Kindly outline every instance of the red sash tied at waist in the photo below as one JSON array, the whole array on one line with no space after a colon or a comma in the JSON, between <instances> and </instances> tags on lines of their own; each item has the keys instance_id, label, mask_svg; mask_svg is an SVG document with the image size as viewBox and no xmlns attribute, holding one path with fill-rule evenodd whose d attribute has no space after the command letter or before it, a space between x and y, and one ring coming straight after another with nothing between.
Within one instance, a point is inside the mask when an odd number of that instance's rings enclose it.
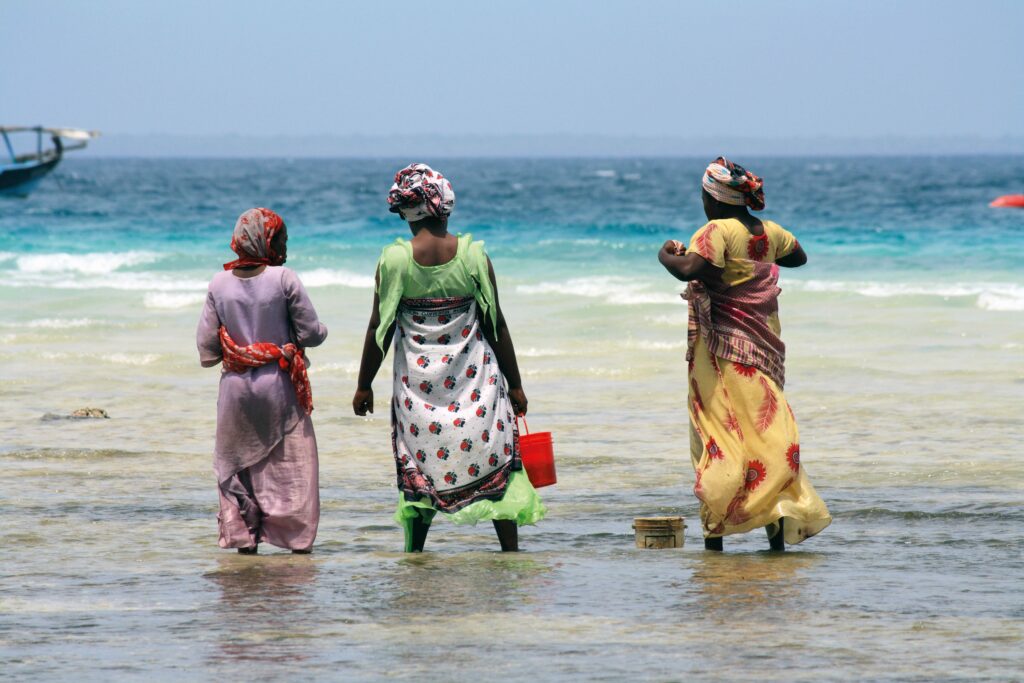
<instances>
[{"instance_id":1,"label":"red sash tied at waist","mask_svg":"<svg viewBox=\"0 0 1024 683\"><path fill-rule=\"evenodd\" d=\"M219 334L223 355L223 364L228 371L243 372L249 368L260 367L276 360L280 368L288 373L294 386L299 404L305 411L308 416L313 409L311 388L302 349L291 343L280 346L267 342L257 342L244 346L239 345L230 337L225 326L220 326Z\"/></svg>"}]
</instances>

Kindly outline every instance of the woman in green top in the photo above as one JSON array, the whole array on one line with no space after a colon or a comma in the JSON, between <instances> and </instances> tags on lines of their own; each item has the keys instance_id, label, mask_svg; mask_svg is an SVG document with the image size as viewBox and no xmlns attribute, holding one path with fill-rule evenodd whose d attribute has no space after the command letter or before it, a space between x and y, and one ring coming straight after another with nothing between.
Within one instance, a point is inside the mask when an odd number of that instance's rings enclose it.
<instances>
[{"instance_id":1,"label":"woman in green top","mask_svg":"<svg viewBox=\"0 0 1024 683\"><path fill-rule=\"evenodd\" d=\"M399 499L395 520L404 527L406 552L422 551L432 519L439 510L458 525L492 519L503 551L518 551L517 525L532 524L543 518L546 511L522 467L515 415L525 415L527 406L511 338L498 302L493 268L481 242L473 242L470 235L449 235L446 225L455 201L450 182L424 164L414 164L398 172L388 198L390 209L408 221L414 237L409 241L401 239L384 248L378 263L375 294L353 406L357 416L373 412L372 382L394 338L394 386L391 414L393 452L396 460Z\"/></svg>"}]
</instances>

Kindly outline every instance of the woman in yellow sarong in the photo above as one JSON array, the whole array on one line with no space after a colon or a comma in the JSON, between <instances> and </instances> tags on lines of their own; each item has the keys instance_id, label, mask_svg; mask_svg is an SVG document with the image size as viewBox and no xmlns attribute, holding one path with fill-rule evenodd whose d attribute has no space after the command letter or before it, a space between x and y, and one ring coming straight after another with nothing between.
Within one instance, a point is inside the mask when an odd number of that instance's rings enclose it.
<instances>
[{"instance_id":1,"label":"woman in yellow sarong","mask_svg":"<svg viewBox=\"0 0 1024 683\"><path fill-rule=\"evenodd\" d=\"M773 222L756 218L747 209L764 209L763 181L738 165L720 157L704 172L702 194L707 223L694 234L688 248L670 239L659 252L659 260L672 276L690 283L684 298L688 299L689 323L687 346L691 458L696 474L694 493L699 500L706 549L722 550L722 537L765 526L772 550L782 550L822 531L832 518L811 484L801 462L798 428L792 411L783 393L785 352L778 315L778 266L797 267L806 263L806 255L792 234Z\"/></svg>"}]
</instances>

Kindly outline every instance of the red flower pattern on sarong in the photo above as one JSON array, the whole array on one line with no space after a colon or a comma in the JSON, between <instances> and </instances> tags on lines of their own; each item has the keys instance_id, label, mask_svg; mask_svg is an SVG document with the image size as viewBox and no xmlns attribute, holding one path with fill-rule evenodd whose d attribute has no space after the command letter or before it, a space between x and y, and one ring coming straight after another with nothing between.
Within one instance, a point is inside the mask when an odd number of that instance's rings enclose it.
<instances>
[{"instance_id":1,"label":"red flower pattern on sarong","mask_svg":"<svg viewBox=\"0 0 1024 683\"><path fill-rule=\"evenodd\" d=\"M714 263L716 251L711 240L711 236L718 227L716 223L710 223L704 231L694 240L691 250L695 252L710 263Z\"/></svg>"},{"instance_id":2,"label":"red flower pattern on sarong","mask_svg":"<svg viewBox=\"0 0 1024 683\"><path fill-rule=\"evenodd\" d=\"M713 460L721 460L725 457L723 452L716 442L713 436L705 445L708 457Z\"/></svg>"},{"instance_id":3,"label":"red flower pattern on sarong","mask_svg":"<svg viewBox=\"0 0 1024 683\"><path fill-rule=\"evenodd\" d=\"M756 425L758 431L763 432L769 428L776 414L778 405L778 400L774 392L766 379L762 376L760 382L764 390L764 397L761 405L759 409Z\"/></svg>"},{"instance_id":4,"label":"red flower pattern on sarong","mask_svg":"<svg viewBox=\"0 0 1024 683\"><path fill-rule=\"evenodd\" d=\"M739 374L745 377L750 378L756 374L757 368L754 366L736 362L733 362L732 365L735 371Z\"/></svg>"},{"instance_id":5,"label":"red flower pattern on sarong","mask_svg":"<svg viewBox=\"0 0 1024 683\"><path fill-rule=\"evenodd\" d=\"M800 463L800 450L798 444L791 444L786 453L786 458L790 468L795 472L799 471Z\"/></svg>"},{"instance_id":6,"label":"red flower pattern on sarong","mask_svg":"<svg viewBox=\"0 0 1024 683\"><path fill-rule=\"evenodd\" d=\"M747 521L750 517L749 513L743 508L747 500L747 490L744 488L737 493L729 504L724 517L724 521L734 525L738 525ZM724 529L724 523L720 522L715 528L711 530L714 533L721 533Z\"/></svg>"},{"instance_id":7,"label":"red flower pattern on sarong","mask_svg":"<svg viewBox=\"0 0 1024 683\"><path fill-rule=\"evenodd\" d=\"M692 397L692 401L695 411L699 412L704 408L700 393L695 379L691 379L691 387L693 395Z\"/></svg>"},{"instance_id":8,"label":"red flower pattern on sarong","mask_svg":"<svg viewBox=\"0 0 1024 683\"><path fill-rule=\"evenodd\" d=\"M764 261L767 255L769 248L769 241L767 233L756 236L751 236L748 242L747 247L748 255L751 260L758 261Z\"/></svg>"},{"instance_id":9,"label":"red flower pattern on sarong","mask_svg":"<svg viewBox=\"0 0 1024 683\"><path fill-rule=\"evenodd\" d=\"M766 469L763 463L758 460L752 460L747 463L747 470L746 472L744 486L747 491L754 491L766 477Z\"/></svg>"},{"instance_id":10,"label":"red flower pattern on sarong","mask_svg":"<svg viewBox=\"0 0 1024 683\"><path fill-rule=\"evenodd\" d=\"M312 393L302 349L289 342L282 347L268 342L258 342L243 346L238 345L230 336L225 327L221 325L219 332L223 355L223 365L230 372L243 372L250 368L259 367L276 361L281 369L288 372L295 389L299 404L308 415L313 411Z\"/></svg>"},{"instance_id":11,"label":"red flower pattern on sarong","mask_svg":"<svg viewBox=\"0 0 1024 683\"><path fill-rule=\"evenodd\" d=\"M730 411L727 415L725 422L726 428L735 433L740 441L743 441L743 435L741 427L735 413Z\"/></svg>"}]
</instances>

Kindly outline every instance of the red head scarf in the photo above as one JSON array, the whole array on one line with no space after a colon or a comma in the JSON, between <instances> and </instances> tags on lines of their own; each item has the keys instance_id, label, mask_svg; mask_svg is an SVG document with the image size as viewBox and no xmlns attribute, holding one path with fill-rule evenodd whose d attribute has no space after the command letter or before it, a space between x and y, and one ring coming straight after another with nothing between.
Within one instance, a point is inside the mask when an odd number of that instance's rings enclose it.
<instances>
[{"instance_id":1,"label":"red head scarf","mask_svg":"<svg viewBox=\"0 0 1024 683\"><path fill-rule=\"evenodd\" d=\"M231 248L240 258L223 265L224 269L229 270L239 267L265 265L281 265L285 259L276 253L270 243L276 234L285 229L284 221L277 213L265 208L254 208L246 211L240 216L235 226L231 243Z\"/></svg>"}]
</instances>

